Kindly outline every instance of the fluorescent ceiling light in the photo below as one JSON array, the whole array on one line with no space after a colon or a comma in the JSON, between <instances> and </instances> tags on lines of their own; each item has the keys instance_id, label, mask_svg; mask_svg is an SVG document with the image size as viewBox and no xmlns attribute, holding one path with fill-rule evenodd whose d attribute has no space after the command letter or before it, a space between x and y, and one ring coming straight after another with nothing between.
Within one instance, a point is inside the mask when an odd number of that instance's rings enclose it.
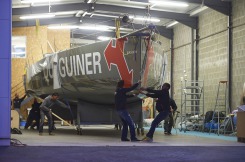
<instances>
[{"instance_id":1,"label":"fluorescent ceiling light","mask_svg":"<svg viewBox=\"0 0 245 162\"><path fill-rule=\"evenodd\" d=\"M88 0L87 3L92 3L94 1L92 0Z\"/></svg>"},{"instance_id":2,"label":"fluorescent ceiling light","mask_svg":"<svg viewBox=\"0 0 245 162\"><path fill-rule=\"evenodd\" d=\"M130 16L128 17L134 20L146 21L151 22L160 22L160 20L155 18L151 18L137 17Z\"/></svg>"},{"instance_id":3,"label":"fluorescent ceiling light","mask_svg":"<svg viewBox=\"0 0 245 162\"><path fill-rule=\"evenodd\" d=\"M20 19L36 19L49 18L55 17L55 14L37 14L35 15L21 16Z\"/></svg>"},{"instance_id":4,"label":"fluorescent ceiling light","mask_svg":"<svg viewBox=\"0 0 245 162\"><path fill-rule=\"evenodd\" d=\"M172 21L174 22L170 22L167 26L166 24L166 28L169 28L179 23L177 22L179 21Z\"/></svg>"},{"instance_id":5,"label":"fluorescent ceiling light","mask_svg":"<svg viewBox=\"0 0 245 162\"><path fill-rule=\"evenodd\" d=\"M76 11L67 11L63 12L55 12L56 17L57 16L62 15L73 15L77 13Z\"/></svg>"},{"instance_id":6,"label":"fluorescent ceiling light","mask_svg":"<svg viewBox=\"0 0 245 162\"><path fill-rule=\"evenodd\" d=\"M188 3L182 2L178 2L164 1L160 0L162 1L158 0L160 1L154 0L149 0L149 2L155 4L153 5L158 5L170 7L187 7L190 5Z\"/></svg>"},{"instance_id":7,"label":"fluorescent ceiling light","mask_svg":"<svg viewBox=\"0 0 245 162\"><path fill-rule=\"evenodd\" d=\"M91 15L95 16L108 17L114 18L118 18L118 16L113 15L99 14L94 13L94 14Z\"/></svg>"},{"instance_id":8,"label":"fluorescent ceiling light","mask_svg":"<svg viewBox=\"0 0 245 162\"><path fill-rule=\"evenodd\" d=\"M109 31L109 27L105 26L78 26L79 29L86 30L91 30L104 31Z\"/></svg>"},{"instance_id":9,"label":"fluorescent ceiling light","mask_svg":"<svg viewBox=\"0 0 245 162\"><path fill-rule=\"evenodd\" d=\"M201 12L202 12L207 9L209 8L207 6L203 6L195 10L190 13L190 16L194 16Z\"/></svg>"},{"instance_id":10,"label":"fluorescent ceiling light","mask_svg":"<svg viewBox=\"0 0 245 162\"><path fill-rule=\"evenodd\" d=\"M84 26L70 25L62 25L64 26L60 25L62 26L49 26L48 29L77 29L86 30L90 30L105 31L110 31L109 28L110 27L104 26L87 26L89 25Z\"/></svg>"},{"instance_id":11,"label":"fluorescent ceiling light","mask_svg":"<svg viewBox=\"0 0 245 162\"><path fill-rule=\"evenodd\" d=\"M112 39L110 37L102 36L98 36L97 39L104 41Z\"/></svg>"},{"instance_id":12,"label":"fluorescent ceiling light","mask_svg":"<svg viewBox=\"0 0 245 162\"><path fill-rule=\"evenodd\" d=\"M78 26L70 25L71 26L65 25L63 26L48 26L48 29L74 29L78 28Z\"/></svg>"},{"instance_id":13,"label":"fluorescent ceiling light","mask_svg":"<svg viewBox=\"0 0 245 162\"><path fill-rule=\"evenodd\" d=\"M39 3L52 2L56 2L61 0L21 0L21 3Z\"/></svg>"}]
</instances>

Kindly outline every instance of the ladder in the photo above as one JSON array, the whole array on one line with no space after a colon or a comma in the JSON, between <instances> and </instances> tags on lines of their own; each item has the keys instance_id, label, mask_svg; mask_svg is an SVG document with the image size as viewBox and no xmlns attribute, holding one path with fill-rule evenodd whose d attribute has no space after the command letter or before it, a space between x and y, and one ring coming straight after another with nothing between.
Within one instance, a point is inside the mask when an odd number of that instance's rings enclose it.
<instances>
[{"instance_id":1,"label":"ladder","mask_svg":"<svg viewBox=\"0 0 245 162\"><path fill-rule=\"evenodd\" d=\"M219 81L217 93L215 105L213 112L212 119L210 124L209 133L211 133L213 131L217 131L218 136L220 133L220 124L225 121L226 116L229 112L228 113L227 102L227 95L228 81ZM232 127L232 132L233 130L233 125ZM225 132L225 127L224 130Z\"/></svg>"}]
</instances>

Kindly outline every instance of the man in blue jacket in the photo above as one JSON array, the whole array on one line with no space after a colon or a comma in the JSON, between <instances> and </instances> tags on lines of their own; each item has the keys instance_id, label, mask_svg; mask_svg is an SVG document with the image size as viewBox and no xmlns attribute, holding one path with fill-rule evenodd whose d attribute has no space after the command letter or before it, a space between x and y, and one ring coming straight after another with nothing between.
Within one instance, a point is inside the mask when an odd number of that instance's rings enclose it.
<instances>
[{"instance_id":1,"label":"man in blue jacket","mask_svg":"<svg viewBox=\"0 0 245 162\"><path fill-rule=\"evenodd\" d=\"M145 95L149 97L155 98L157 99L156 104L156 108L159 113L158 114L155 118L152 123L149 131L146 135L146 137L142 139L142 141L147 142L153 142L153 137L155 130L155 129L161 121L165 119L169 115L170 111L170 99L169 94L170 84L168 83L164 83L161 90L153 90L149 88L141 88L141 90L146 90L148 93Z\"/></svg>"},{"instance_id":2,"label":"man in blue jacket","mask_svg":"<svg viewBox=\"0 0 245 162\"><path fill-rule=\"evenodd\" d=\"M45 116L47 117L48 121L49 131L49 135L55 135L52 132L53 124L52 113L52 109L51 111L52 106L57 105L58 105L64 108L69 108L69 107L60 101L58 100L59 96L59 94L57 93L52 93L54 94L50 95L44 99L41 105L40 106L40 117L41 119L39 127L39 135L42 135L43 131L44 120Z\"/></svg>"},{"instance_id":3,"label":"man in blue jacket","mask_svg":"<svg viewBox=\"0 0 245 162\"><path fill-rule=\"evenodd\" d=\"M132 142L137 141L141 141L136 138L135 129L135 125L129 113L127 112L126 107L126 102L128 97L132 97L135 95L127 95L127 93L133 90L139 86L140 81L129 88L123 88L124 86L124 80L120 80L117 84L117 87L115 93L115 105L118 113L123 125L121 139L121 141L130 141L127 137L128 130L128 126L130 130L131 140Z\"/></svg>"}]
</instances>

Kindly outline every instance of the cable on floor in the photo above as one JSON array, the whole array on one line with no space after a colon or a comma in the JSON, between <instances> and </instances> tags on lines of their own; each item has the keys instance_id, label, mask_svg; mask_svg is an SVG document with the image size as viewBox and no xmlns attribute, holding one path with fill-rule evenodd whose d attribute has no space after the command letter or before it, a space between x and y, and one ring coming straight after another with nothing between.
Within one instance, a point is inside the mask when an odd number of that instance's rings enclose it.
<instances>
[{"instance_id":1,"label":"cable on floor","mask_svg":"<svg viewBox=\"0 0 245 162\"><path fill-rule=\"evenodd\" d=\"M11 143L10 141L11 146L26 146L28 145L24 144L18 140L13 138L11 138Z\"/></svg>"}]
</instances>

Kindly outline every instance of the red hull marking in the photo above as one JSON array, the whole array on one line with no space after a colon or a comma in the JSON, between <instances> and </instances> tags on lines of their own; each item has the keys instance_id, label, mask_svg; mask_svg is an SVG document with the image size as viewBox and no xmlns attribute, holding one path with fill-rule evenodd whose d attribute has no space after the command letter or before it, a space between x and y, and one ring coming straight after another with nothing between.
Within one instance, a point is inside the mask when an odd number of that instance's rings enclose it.
<instances>
[{"instance_id":1,"label":"red hull marking","mask_svg":"<svg viewBox=\"0 0 245 162\"><path fill-rule=\"evenodd\" d=\"M121 79L124 80L125 84L124 87L130 87L132 84L133 74L133 70L132 68L129 72L128 66L126 60L124 56L124 51L125 39L117 39L116 42L116 46L113 46L112 43L113 40L110 41L106 49L105 50L104 54L107 64L109 71L111 71L111 65L115 65L117 68Z\"/></svg>"}]
</instances>

